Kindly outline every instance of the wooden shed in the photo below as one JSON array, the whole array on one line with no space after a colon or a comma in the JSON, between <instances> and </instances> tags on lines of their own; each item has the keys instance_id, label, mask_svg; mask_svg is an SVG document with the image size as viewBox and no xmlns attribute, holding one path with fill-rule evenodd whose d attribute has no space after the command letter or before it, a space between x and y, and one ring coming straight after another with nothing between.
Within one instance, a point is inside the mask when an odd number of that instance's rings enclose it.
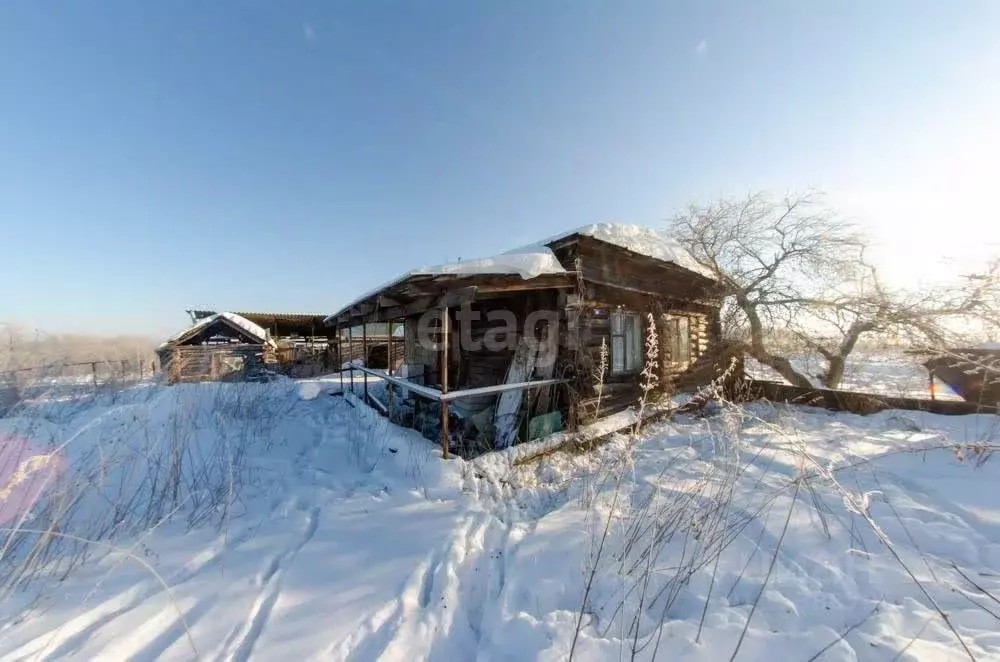
<instances>
[{"instance_id":1,"label":"wooden shed","mask_svg":"<svg viewBox=\"0 0 1000 662\"><path fill-rule=\"evenodd\" d=\"M363 325L340 329L337 340L341 365L353 362L360 362L368 367L394 370L400 367L404 359L403 344L403 325L394 323L368 323Z\"/></svg>"},{"instance_id":2,"label":"wooden shed","mask_svg":"<svg viewBox=\"0 0 1000 662\"><path fill-rule=\"evenodd\" d=\"M653 397L705 384L717 374L722 294L718 284L677 243L660 231L631 225L599 224L573 230L528 247L486 259L460 262L412 271L362 296L325 320L330 326L343 327L372 322L397 322L405 327L402 369L383 377L392 385L386 402L377 405L395 419L422 428L427 436L440 435L445 451L472 454L488 448L500 448L559 429L571 428L637 404L640 396L647 334L653 322L658 346L655 371L659 382Z\"/></svg>"},{"instance_id":3,"label":"wooden shed","mask_svg":"<svg viewBox=\"0 0 1000 662\"><path fill-rule=\"evenodd\" d=\"M1000 405L1000 347L995 343L987 343L982 347L958 348L942 351L927 351L915 350L913 354L923 354L923 364L929 373L932 398L934 395L934 380L940 379L967 402L993 407Z\"/></svg>"},{"instance_id":4,"label":"wooden shed","mask_svg":"<svg viewBox=\"0 0 1000 662\"><path fill-rule=\"evenodd\" d=\"M273 360L269 365L270 370L295 378L313 377L339 368L341 347L332 330L324 325L324 315L300 313L258 312L235 312L229 313L249 322L263 330L274 345ZM195 323L218 313L210 310L188 310Z\"/></svg>"},{"instance_id":5,"label":"wooden shed","mask_svg":"<svg viewBox=\"0 0 1000 662\"><path fill-rule=\"evenodd\" d=\"M240 381L265 375L267 364L275 362L276 345L265 329L241 316L233 313L224 312L212 314L197 321L191 326L159 346L156 351L161 368L169 383L207 381Z\"/></svg>"}]
</instances>

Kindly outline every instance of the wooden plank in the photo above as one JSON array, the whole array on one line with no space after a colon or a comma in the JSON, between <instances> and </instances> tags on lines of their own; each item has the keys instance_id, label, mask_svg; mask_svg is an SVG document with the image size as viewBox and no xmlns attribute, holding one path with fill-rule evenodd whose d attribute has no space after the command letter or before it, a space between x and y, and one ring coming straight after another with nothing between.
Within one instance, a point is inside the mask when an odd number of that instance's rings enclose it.
<instances>
[{"instance_id":1,"label":"wooden plank","mask_svg":"<svg viewBox=\"0 0 1000 662\"><path fill-rule=\"evenodd\" d=\"M473 460L473 464L482 462L487 458L494 458L500 455L506 457L506 465L517 466L525 464L568 447L583 449L591 448L617 433L631 431L638 425L642 425L673 414L678 409L670 402L649 405L643 409L641 415L634 409L603 417L597 421L580 426L576 431L563 431L503 450L487 454Z\"/></svg>"},{"instance_id":2,"label":"wooden plank","mask_svg":"<svg viewBox=\"0 0 1000 662\"><path fill-rule=\"evenodd\" d=\"M441 356L440 379L442 396L448 393L448 367L449 359L448 352L449 330L449 310L447 306L442 309L441 324ZM450 444L449 421L449 409L447 401L441 401L441 441L443 458L448 460Z\"/></svg>"},{"instance_id":3,"label":"wooden plank","mask_svg":"<svg viewBox=\"0 0 1000 662\"><path fill-rule=\"evenodd\" d=\"M477 286L469 286L445 293L436 302L435 307L446 309L453 307L458 307L467 304L471 304L476 298Z\"/></svg>"},{"instance_id":4,"label":"wooden plank","mask_svg":"<svg viewBox=\"0 0 1000 662\"><path fill-rule=\"evenodd\" d=\"M394 364L394 344L393 340L394 322L389 322L389 333L388 354L387 375L392 376ZM394 391L389 384L387 387L388 411L387 415L391 420L394 407Z\"/></svg>"},{"instance_id":5,"label":"wooden plank","mask_svg":"<svg viewBox=\"0 0 1000 662\"><path fill-rule=\"evenodd\" d=\"M559 351L558 344L549 340L559 340L552 335L558 334L558 321L555 327L549 325L546 329L546 338L541 344L536 369L536 376L544 380L552 379ZM543 414L548 413L550 405L550 389L542 389L538 394L533 414Z\"/></svg>"},{"instance_id":6,"label":"wooden plank","mask_svg":"<svg viewBox=\"0 0 1000 662\"><path fill-rule=\"evenodd\" d=\"M473 398L488 395L502 394L507 392L516 391L521 391L536 388L566 383L569 380L552 378L554 379L548 379L499 384L492 386L479 387L450 392L446 394L442 395L441 399L448 402L466 398Z\"/></svg>"},{"instance_id":7,"label":"wooden plank","mask_svg":"<svg viewBox=\"0 0 1000 662\"><path fill-rule=\"evenodd\" d=\"M417 384L402 378L388 375L380 371L364 367L358 367L357 370L370 374L402 388L412 391L429 400L450 402L461 399L478 397L499 394L510 391L524 390L565 383L569 380L555 379L527 381L451 391L446 394L435 388Z\"/></svg>"},{"instance_id":8,"label":"wooden plank","mask_svg":"<svg viewBox=\"0 0 1000 662\"><path fill-rule=\"evenodd\" d=\"M366 403L368 404L377 410L384 416L388 418L389 416L389 410L386 405L373 396L367 395L365 399Z\"/></svg>"},{"instance_id":9,"label":"wooden plank","mask_svg":"<svg viewBox=\"0 0 1000 662\"><path fill-rule=\"evenodd\" d=\"M404 318L420 314L434 307L436 297L425 296L406 304L384 308L374 311L369 317L370 322L382 323L401 318Z\"/></svg>"},{"instance_id":10,"label":"wooden plank","mask_svg":"<svg viewBox=\"0 0 1000 662\"><path fill-rule=\"evenodd\" d=\"M523 389L517 389L502 393L498 402L495 417L496 434L494 444L495 448L502 449L514 444L517 428L517 420L523 398ZM504 383L513 384L525 382L534 370L537 354L537 344L528 340L523 337L516 350Z\"/></svg>"},{"instance_id":11,"label":"wooden plank","mask_svg":"<svg viewBox=\"0 0 1000 662\"><path fill-rule=\"evenodd\" d=\"M389 376L379 371L364 367L358 367L357 370L362 371L405 389L413 392L427 399L434 401L440 401L442 394L440 390L430 387L418 384L402 378L393 376ZM456 391L450 395L457 395L462 392Z\"/></svg>"},{"instance_id":12,"label":"wooden plank","mask_svg":"<svg viewBox=\"0 0 1000 662\"><path fill-rule=\"evenodd\" d=\"M665 294L654 290L637 287L614 281L585 276L584 280L585 284L594 286L627 292L643 296L653 300L662 302L669 307L677 309L700 309L706 311L718 305L714 300L703 298L687 298L677 295ZM612 305L598 300L609 299L620 303L620 297L613 294L602 294L598 291L588 287L588 305L596 307L606 307Z\"/></svg>"},{"instance_id":13,"label":"wooden plank","mask_svg":"<svg viewBox=\"0 0 1000 662\"><path fill-rule=\"evenodd\" d=\"M402 305L379 308L369 303L357 304L350 309L337 314L335 320L337 324L352 323L359 315L367 315L370 322L384 322L419 314L434 308L461 305L461 297L468 297L475 287L475 297L544 289L571 288L575 286L576 272L566 272L554 274L544 274L526 280L517 275L488 275L460 276L448 275L429 277L394 285L391 291L376 296L390 296L394 299L409 298L413 300ZM446 297L464 290L458 303L454 303Z\"/></svg>"},{"instance_id":14,"label":"wooden plank","mask_svg":"<svg viewBox=\"0 0 1000 662\"><path fill-rule=\"evenodd\" d=\"M851 404L861 399L868 399L882 404L887 409L895 409L919 411L945 415L962 415L980 413L994 414L1000 412L997 407L979 404L974 402L911 398L819 388L805 388L761 380L747 379L741 389L751 397L762 397L773 401L807 405L814 402L825 408L838 411L851 409Z\"/></svg>"},{"instance_id":15,"label":"wooden plank","mask_svg":"<svg viewBox=\"0 0 1000 662\"><path fill-rule=\"evenodd\" d=\"M353 327L348 326L348 340L350 347L351 352L348 359L349 363L349 373L351 381L351 391L353 394L354 372L354 367L353 352L354 348L353 339Z\"/></svg>"},{"instance_id":16,"label":"wooden plank","mask_svg":"<svg viewBox=\"0 0 1000 662\"><path fill-rule=\"evenodd\" d=\"M703 294L711 296L721 296L721 289L715 281L672 262L659 260L591 237L579 237L578 246L585 278L594 278L641 288L652 289L665 295L674 295L683 298L695 298Z\"/></svg>"}]
</instances>

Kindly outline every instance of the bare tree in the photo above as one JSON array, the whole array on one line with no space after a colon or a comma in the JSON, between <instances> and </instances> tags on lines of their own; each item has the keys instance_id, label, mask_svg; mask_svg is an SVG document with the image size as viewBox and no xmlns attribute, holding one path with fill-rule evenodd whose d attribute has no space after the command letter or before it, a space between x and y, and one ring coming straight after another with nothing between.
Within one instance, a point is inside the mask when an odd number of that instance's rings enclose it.
<instances>
[{"instance_id":1,"label":"bare tree","mask_svg":"<svg viewBox=\"0 0 1000 662\"><path fill-rule=\"evenodd\" d=\"M815 194L791 196L776 200L766 194L758 193L742 199L724 199L704 205L693 205L670 222L672 233L700 263L711 271L722 285L732 305L726 320L730 337L746 339L746 352L763 364L771 367L794 385L809 387L812 381L792 365L791 361L773 347L774 331L787 325L805 307L836 296L839 287L854 279L863 260L864 240L850 225L836 219Z\"/></svg>"},{"instance_id":2,"label":"bare tree","mask_svg":"<svg viewBox=\"0 0 1000 662\"><path fill-rule=\"evenodd\" d=\"M886 287L865 257L866 238L822 203L821 195L810 193L777 199L761 192L741 199L724 199L705 205L694 205L670 221L671 232L701 264L710 270L723 286L729 302L724 321L729 338L744 343L746 352L796 386L811 387L812 380L793 365L788 356L796 349L808 349L824 357L827 369L817 377L827 387L835 388L843 379L847 360L865 334L889 334L905 336L914 341L939 345L956 339L972 320L998 328L1000 269L996 263L982 273L967 276L958 283L916 292L893 291ZM792 347L778 347L776 339L786 337L796 339Z\"/></svg>"},{"instance_id":3,"label":"bare tree","mask_svg":"<svg viewBox=\"0 0 1000 662\"><path fill-rule=\"evenodd\" d=\"M827 361L827 368L819 377L826 386L834 388L843 380L847 359L865 334L884 334L903 337L912 344L940 348L970 342L970 336L994 331L1000 327L1000 263L994 261L980 272L963 276L954 282L916 291L891 290L880 280L876 268L866 265L866 274L844 295L829 301L820 301L804 307L799 320L791 320L789 326L806 347L819 353ZM821 328L833 331L825 335L817 330Z\"/></svg>"}]
</instances>

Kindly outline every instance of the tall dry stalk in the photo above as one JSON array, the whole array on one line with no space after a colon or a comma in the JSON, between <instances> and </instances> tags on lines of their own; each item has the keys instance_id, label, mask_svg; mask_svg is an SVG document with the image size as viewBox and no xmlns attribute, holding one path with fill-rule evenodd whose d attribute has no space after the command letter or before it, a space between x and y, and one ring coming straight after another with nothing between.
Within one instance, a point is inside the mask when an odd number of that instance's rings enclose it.
<instances>
[{"instance_id":1,"label":"tall dry stalk","mask_svg":"<svg viewBox=\"0 0 1000 662\"><path fill-rule=\"evenodd\" d=\"M621 493L621 488L629 463L626 458L625 462L618 468L611 503L585 585L580 607L576 621L568 659L571 662L575 653L585 613L609 535ZM651 312L648 316L648 327L645 342L645 364L640 376L641 395L639 399L637 417L631 433L630 448L636 437L649 393L658 385L657 369L659 354L657 332L654 318ZM603 376L607 360L607 349L606 340L602 339L601 366Z\"/></svg>"},{"instance_id":2,"label":"tall dry stalk","mask_svg":"<svg viewBox=\"0 0 1000 662\"><path fill-rule=\"evenodd\" d=\"M636 421L632 432L633 440L638 431L650 393L659 386L659 378L657 374L657 369L659 365L659 347L657 329L653 313L647 313L647 326L644 350L645 354L644 367L640 374L640 385L641 393Z\"/></svg>"},{"instance_id":3,"label":"tall dry stalk","mask_svg":"<svg viewBox=\"0 0 1000 662\"><path fill-rule=\"evenodd\" d=\"M606 335L602 339L599 358L598 372L594 383L594 387L597 393L597 399L595 415L595 419L600 417L601 402L603 394L605 377L608 368L609 354Z\"/></svg>"}]
</instances>

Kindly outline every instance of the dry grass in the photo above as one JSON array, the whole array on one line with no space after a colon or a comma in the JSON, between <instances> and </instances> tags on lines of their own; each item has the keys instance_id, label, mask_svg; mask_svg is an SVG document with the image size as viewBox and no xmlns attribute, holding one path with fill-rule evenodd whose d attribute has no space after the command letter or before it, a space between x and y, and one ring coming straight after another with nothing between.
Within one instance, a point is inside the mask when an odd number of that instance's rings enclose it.
<instances>
[{"instance_id":1,"label":"dry grass","mask_svg":"<svg viewBox=\"0 0 1000 662\"><path fill-rule=\"evenodd\" d=\"M570 654L572 660L581 629L589 623L601 638L613 633L621 643L620 659L668 659L671 655L660 647L672 610L698 574L709 582L694 643L700 640L714 597L723 590L716 581L721 559L738 539L760 531L751 555L727 593L730 600L752 565L762 575L745 583L758 585L730 660L736 660L785 544L794 512L804 508L820 523L827 539L842 534L862 553L882 549L954 638L955 652L975 661L974 649L936 597L943 591L961 591L968 601L1000 625L1000 598L953 565L966 586L955 586L948 569L937 563L937 572L884 490L865 490L846 481L857 480L859 469L879 488L876 461L895 454L926 453L933 448L903 449L834 468L813 454L791 420L784 420L778 409L774 418L760 416L753 408L723 401L718 413L705 421L712 431L708 450L703 447L699 474L678 470L696 460L685 447L667 459L658 476L637 481L633 456L636 430L623 455L599 468L588 482L582 507L589 511L598 504L607 514L597 525L584 575L584 587ZM983 467L999 446L1000 430L991 429L977 442L959 445L944 441L935 450L950 451L974 470ZM813 659L818 659L881 611L879 602L868 614L843 629L836 640L818 643ZM610 595L594 596L597 575L615 576L620 587ZM875 519L870 508L872 499L887 503L888 519ZM744 440L742 431L748 427L767 429L768 437ZM776 539L767 546L762 539L770 522L778 523ZM890 521L906 540L891 540L884 527Z\"/></svg>"}]
</instances>

